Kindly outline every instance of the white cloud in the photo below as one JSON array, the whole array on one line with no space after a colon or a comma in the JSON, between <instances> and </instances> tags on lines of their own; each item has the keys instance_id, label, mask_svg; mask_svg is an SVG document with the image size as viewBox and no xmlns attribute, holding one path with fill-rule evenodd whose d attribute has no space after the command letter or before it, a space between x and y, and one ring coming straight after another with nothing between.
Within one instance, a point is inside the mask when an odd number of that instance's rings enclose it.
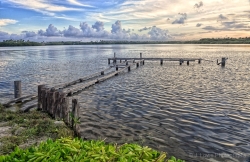
<instances>
[{"instance_id":1,"label":"white cloud","mask_svg":"<svg viewBox=\"0 0 250 162\"><path fill-rule=\"evenodd\" d=\"M92 7L94 6L83 4L75 0L69 0L67 1L74 5L85 7Z\"/></svg>"},{"instance_id":2,"label":"white cloud","mask_svg":"<svg viewBox=\"0 0 250 162\"><path fill-rule=\"evenodd\" d=\"M0 19L0 26L5 26L11 24L15 24L19 21L16 20L10 19Z\"/></svg>"}]
</instances>

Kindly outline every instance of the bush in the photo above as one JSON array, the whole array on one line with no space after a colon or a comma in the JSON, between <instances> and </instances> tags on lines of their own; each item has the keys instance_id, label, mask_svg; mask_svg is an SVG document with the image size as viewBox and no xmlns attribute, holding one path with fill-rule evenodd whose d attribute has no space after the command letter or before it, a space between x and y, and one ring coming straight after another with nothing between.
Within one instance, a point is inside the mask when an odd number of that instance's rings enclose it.
<instances>
[{"instance_id":1,"label":"bush","mask_svg":"<svg viewBox=\"0 0 250 162\"><path fill-rule=\"evenodd\" d=\"M76 139L66 138L61 138L54 141L50 139L42 143L38 146L34 146L26 150L22 150L17 147L14 152L8 155L0 156L0 162L31 162L35 161L58 162L64 161L77 162L107 162L105 161L114 162L161 162L165 161L166 157L166 153L162 152L161 153L150 148L146 147L142 147L136 144L125 144L120 146L109 144L107 144L103 141L83 141L82 139L74 138ZM168 162L185 162L181 160L176 160L173 156Z\"/></svg>"}]
</instances>

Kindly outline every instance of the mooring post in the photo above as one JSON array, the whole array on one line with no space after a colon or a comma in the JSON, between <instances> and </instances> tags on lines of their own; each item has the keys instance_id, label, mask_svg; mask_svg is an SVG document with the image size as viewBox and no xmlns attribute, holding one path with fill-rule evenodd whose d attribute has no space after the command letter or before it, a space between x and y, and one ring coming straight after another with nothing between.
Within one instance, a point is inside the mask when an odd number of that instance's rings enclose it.
<instances>
[{"instance_id":1,"label":"mooring post","mask_svg":"<svg viewBox=\"0 0 250 162\"><path fill-rule=\"evenodd\" d=\"M142 53L140 53L140 59L142 59Z\"/></svg>"},{"instance_id":2,"label":"mooring post","mask_svg":"<svg viewBox=\"0 0 250 162\"><path fill-rule=\"evenodd\" d=\"M189 61L187 61L187 65L189 65Z\"/></svg>"},{"instance_id":3,"label":"mooring post","mask_svg":"<svg viewBox=\"0 0 250 162\"><path fill-rule=\"evenodd\" d=\"M226 62L226 58L224 57L223 57L221 62L221 66L224 67Z\"/></svg>"},{"instance_id":4,"label":"mooring post","mask_svg":"<svg viewBox=\"0 0 250 162\"><path fill-rule=\"evenodd\" d=\"M160 62L161 65L163 65L163 59L161 59Z\"/></svg>"},{"instance_id":5,"label":"mooring post","mask_svg":"<svg viewBox=\"0 0 250 162\"><path fill-rule=\"evenodd\" d=\"M199 65L201 63L201 59L199 59L198 62Z\"/></svg>"},{"instance_id":6,"label":"mooring post","mask_svg":"<svg viewBox=\"0 0 250 162\"><path fill-rule=\"evenodd\" d=\"M20 98L21 96L21 81L14 81L14 97L16 98Z\"/></svg>"},{"instance_id":7,"label":"mooring post","mask_svg":"<svg viewBox=\"0 0 250 162\"><path fill-rule=\"evenodd\" d=\"M130 71L131 70L129 65L128 67L128 71Z\"/></svg>"},{"instance_id":8,"label":"mooring post","mask_svg":"<svg viewBox=\"0 0 250 162\"><path fill-rule=\"evenodd\" d=\"M40 110L42 109L42 89L45 88L45 85L38 85L38 104L37 109Z\"/></svg>"},{"instance_id":9,"label":"mooring post","mask_svg":"<svg viewBox=\"0 0 250 162\"><path fill-rule=\"evenodd\" d=\"M104 71L101 71L101 75L104 75Z\"/></svg>"},{"instance_id":10,"label":"mooring post","mask_svg":"<svg viewBox=\"0 0 250 162\"><path fill-rule=\"evenodd\" d=\"M114 58L113 63L116 63L116 53L114 51Z\"/></svg>"}]
</instances>

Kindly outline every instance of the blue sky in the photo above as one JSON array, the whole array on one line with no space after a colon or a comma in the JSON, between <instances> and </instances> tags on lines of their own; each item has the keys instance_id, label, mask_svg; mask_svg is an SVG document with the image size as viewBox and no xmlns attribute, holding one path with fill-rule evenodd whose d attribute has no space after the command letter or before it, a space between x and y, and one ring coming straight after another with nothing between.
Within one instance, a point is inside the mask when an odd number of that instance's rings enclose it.
<instances>
[{"instance_id":1,"label":"blue sky","mask_svg":"<svg viewBox=\"0 0 250 162\"><path fill-rule=\"evenodd\" d=\"M21 39L39 41L76 40L88 41L93 40L185 40L190 40L210 37L249 37L250 25L250 0L181 0L0 0L0 41L6 39Z\"/></svg>"}]
</instances>

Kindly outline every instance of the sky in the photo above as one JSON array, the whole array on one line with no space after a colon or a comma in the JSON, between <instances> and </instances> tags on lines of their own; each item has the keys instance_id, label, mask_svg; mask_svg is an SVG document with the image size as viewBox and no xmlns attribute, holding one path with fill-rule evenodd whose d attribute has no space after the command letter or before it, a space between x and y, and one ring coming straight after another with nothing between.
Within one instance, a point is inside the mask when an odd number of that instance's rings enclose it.
<instances>
[{"instance_id":1,"label":"sky","mask_svg":"<svg viewBox=\"0 0 250 162\"><path fill-rule=\"evenodd\" d=\"M112 40L157 41L182 40L197 40L203 38L246 37L250 37L250 0L152 0L0 0L0 41L11 39L20 39L36 41L40 42L45 41L89 41Z\"/></svg>"}]
</instances>

